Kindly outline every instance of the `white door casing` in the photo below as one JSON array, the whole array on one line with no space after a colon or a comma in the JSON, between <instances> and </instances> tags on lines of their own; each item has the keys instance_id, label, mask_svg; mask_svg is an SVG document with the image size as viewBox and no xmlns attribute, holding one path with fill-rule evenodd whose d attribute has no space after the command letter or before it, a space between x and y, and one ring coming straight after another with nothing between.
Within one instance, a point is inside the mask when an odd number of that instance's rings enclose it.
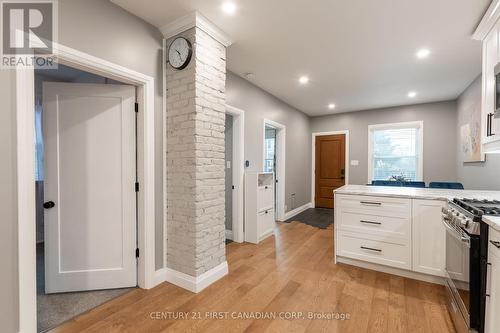
<instances>
[{"instance_id":1,"label":"white door casing","mask_svg":"<svg viewBox=\"0 0 500 333\"><path fill-rule=\"evenodd\" d=\"M43 122L45 171L45 202L53 201L56 207L45 210L45 284L47 293L128 287L137 286L136 231L136 200L135 185L136 179L135 104L135 87L124 85L53 83L46 82L43 86Z\"/></svg>"},{"instance_id":2,"label":"white door casing","mask_svg":"<svg viewBox=\"0 0 500 333\"><path fill-rule=\"evenodd\" d=\"M268 119L264 119L262 130L262 171L265 167L265 132L266 126L274 128L277 130L276 143L276 172L275 176L277 181L276 186L276 203L275 212L277 221L284 221L286 212L285 205L286 200L285 195L285 191L286 173L285 169L286 163L286 126L284 125ZM287 207L292 209L294 207Z\"/></svg>"}]
</instances>

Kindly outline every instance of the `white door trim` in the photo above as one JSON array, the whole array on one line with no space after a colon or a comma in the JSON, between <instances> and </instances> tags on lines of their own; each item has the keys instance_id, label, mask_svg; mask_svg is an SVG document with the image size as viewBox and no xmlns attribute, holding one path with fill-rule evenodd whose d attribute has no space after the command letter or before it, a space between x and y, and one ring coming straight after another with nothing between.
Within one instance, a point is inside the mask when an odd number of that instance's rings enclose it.
<instances>
[{"instance_id":1,"label":"white door trim","mask_svg":"<svg viewBox=\"0 0 500 333\"><path fill-rule=\"evenodd\" d=\"M244 145L245 123L245 112L242 110L226 104L226 112L233 116L233 158L232 162L233 172L233 183L235 187L233 192L232 239L234 242L241 243L244 241L244 163Z\"/></svg>"},{"instance_id":2,"label":"white door trim","mask_svg":"<svg viewBox=\"0 0 500 333\"><path fill-rule=\"evenodd\" d=\"M154 78L68 47L54 43L53 47L59 63L113 79L136 86L139 105L138 132L138 172L141 189L139 193L138 208L139 217L138 224L138 241L141 255L138 261L138 286L145 289L154 287L153 278L155 270L155 233L154 148ZM34 131L34 69L16 68L17 169L18 199L18 220L19 316L19 331L23 333L36 332L37 327L36 312L36 265L35 228L35 197L34 174L35 166Z\"/></svg>"},{"instance_id":3,"label":"white door trim","mask_svg":"<svg viewBox=\"0 0 500 333\"><path fill-rule=\"evenodd\" d=\"M339 130L341 131L318 132L312 132L312 148L311 171L311 198L312 206L315 207L315 141L317 136L338 135L344 134L346 139L345 148L345 185L349 184L350 166L349 155L350 157L350 134L349 130Z\"/></svg>"},{"instance_id":4,"label":"white door trim","mask_svg":"<svg viewBox=\"0 0 500 333\"><path fill-rule=\"evenodd\" d=\"M263 119L262 136L262 166L262 170L264 170L265 164L265 130L266 126L277 129L277 136L276 140L277 152L277 162L276 179L278 179L276 194L277 198L276 201L276 219L279 221L285 221L285 185L286 175L285 171L286 155L286 126L277 122L267 119Z\"/></svg>"}]
</instances>

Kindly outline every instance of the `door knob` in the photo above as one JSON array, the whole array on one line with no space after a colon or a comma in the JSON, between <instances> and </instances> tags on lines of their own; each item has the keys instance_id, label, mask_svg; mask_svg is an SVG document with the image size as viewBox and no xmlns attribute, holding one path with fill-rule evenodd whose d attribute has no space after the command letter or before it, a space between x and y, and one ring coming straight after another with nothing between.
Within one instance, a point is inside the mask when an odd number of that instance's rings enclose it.
<instances>
[{"instance_id":1,"label":"door knob","mask_svg":"<svg viewBox=\"0 0 500 333\"><path fill-rule=\"evenodd\" d=\"M44 208L46 209L50 209L54 207L55 207L55 203L52 201L47 201L49 202L45 202L43 205Z\"/></svg>"}]
</instances>

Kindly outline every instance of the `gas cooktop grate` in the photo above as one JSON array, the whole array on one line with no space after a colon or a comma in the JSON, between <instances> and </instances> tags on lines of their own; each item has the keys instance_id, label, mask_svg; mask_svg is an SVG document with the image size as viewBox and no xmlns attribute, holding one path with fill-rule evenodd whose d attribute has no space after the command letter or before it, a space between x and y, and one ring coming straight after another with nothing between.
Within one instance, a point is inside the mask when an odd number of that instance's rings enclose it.
<instances>
[{"instance_id":1,"label":"gas cooktop grate","mask_svg":"<svg viewBox=\"0 0 500 333\"><path fill-rule=\"evenodd\" d=\"M453 202L461 207L470 213L476 216L489 215L500 215L500 201L496 200L485 200L463 199L454 199Z\"/></svg>"}]
</instances>

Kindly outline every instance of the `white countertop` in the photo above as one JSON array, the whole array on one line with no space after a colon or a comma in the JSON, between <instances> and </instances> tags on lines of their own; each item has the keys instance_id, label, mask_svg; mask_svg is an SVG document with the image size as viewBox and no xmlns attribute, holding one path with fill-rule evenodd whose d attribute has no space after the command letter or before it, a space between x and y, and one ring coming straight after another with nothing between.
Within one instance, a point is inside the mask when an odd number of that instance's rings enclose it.
<instances>
[{"instance_id":1,"label":"white countertop","mask_svg":"<svg viewBox=\"0 0 500 333\"><path fill-rule=\"evenodd\" d=\"M370 186L362 185L346 185L333 191L337 194L364 195L392 197L420 199L441 200L451 200L454 198L465 198L483 200L500 200L500 191L465 190L459 190L424 188L398 187Z\"/></svg>"},{"instance_id":2,"label":"white countertop","mask_svg":"<svg viewBox=\"0 0 500 333\"><path fill-rule=\"evenodd\" d=\"M482 220L494 229L498 231L500 231L500 217L496 216L483 216Z\"/></svg>"}]
</instances>

